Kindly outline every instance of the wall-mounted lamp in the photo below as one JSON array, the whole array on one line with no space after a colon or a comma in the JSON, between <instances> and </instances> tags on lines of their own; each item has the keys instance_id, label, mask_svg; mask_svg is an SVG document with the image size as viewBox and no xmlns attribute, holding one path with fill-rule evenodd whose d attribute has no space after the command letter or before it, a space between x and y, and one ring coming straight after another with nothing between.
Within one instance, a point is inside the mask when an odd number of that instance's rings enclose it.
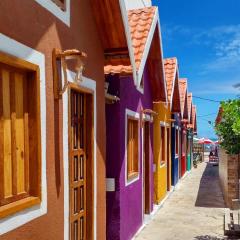
<instances>
[{"instance_id":1,"label":"wall-mounted lamp","mask_svg":"<svg viewBox=\"0 0 240 240\"><path fill-rule=\"evenodd\" d=\"M142 128L144 125L144 117L143 119L144 114L148 114L152 117L151 118L155 115L157 115L159 114L151 109L142 109L140 113L140 123Z\"/></svg>"},{"instance_id":2,"label":"wall-mounted lamp","mask_svg":"<svg viewBox=\"0 0 240 240\"><path fill-rule=\"evenodd\" d=\"M75 83L79 84L82 80L82 75L84 70L84 66L83 59L87 57L87 54L78 50L74 49L68 50L63 51L58 49L53 49L52 58L54 86L54 95L57 99L64 93L68 86L67 71L67 61L72 60L74 60L73 64L75 65L74 70L76 74L74 79ZM63 87L62 85L62 74L63 72L64 83Z\"/></svg>"}]
</instances>

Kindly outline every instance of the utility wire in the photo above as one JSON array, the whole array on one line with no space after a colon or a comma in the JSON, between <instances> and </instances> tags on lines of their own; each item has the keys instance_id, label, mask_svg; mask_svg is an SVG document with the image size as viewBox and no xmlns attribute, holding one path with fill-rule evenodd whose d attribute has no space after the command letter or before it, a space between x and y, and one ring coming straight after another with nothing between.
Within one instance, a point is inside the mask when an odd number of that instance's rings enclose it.
<instances>
[{"instance_id":1,"label":"utility wire","mask_svg":"<svg viewBox=\"0 0 240 240\"><path fill-rule=\"evenodd\" d=\"M213 127L214 127L214 123L212 121L205 119L198 119L198 121L204 121L208 122L208 124L212 126Z\"/></svg>"},{"instance_id":2,"label":"utility wire","mask_svg":"<svg viewBox=\"0 0 240 240\"><path fill-rule=\"evenodd\" d=\"M221 101L211 99L199 97L200 96L192 96L193 98L197 98L202 100L214 102L220 103Z\"/></svg>"},{"instance_id":3,"label":"utility wire","mask_svg":"<svg viewBox=\"0 0 240 240\"><path fill-rule=\"evenodd\" d=\"M203 117L215 115L218 113L216 112L214 113L203 115L197 116L199 117Z\"/></svg>"}]
</instances>

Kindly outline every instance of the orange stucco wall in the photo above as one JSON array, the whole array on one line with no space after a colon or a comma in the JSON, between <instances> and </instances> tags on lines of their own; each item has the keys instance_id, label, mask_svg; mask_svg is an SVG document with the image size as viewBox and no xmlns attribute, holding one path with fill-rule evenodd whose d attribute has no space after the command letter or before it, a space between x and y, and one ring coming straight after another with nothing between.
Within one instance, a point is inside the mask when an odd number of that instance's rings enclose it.
<instances>
[{"instance_id":1,"label":"orange stucco wall","mask_svg":"<svg viewBox=\"0 0 240 240\"><path fill-rule=\"evenodd\" d=\"M85 71L84 75L96 81L97 123L97 134L96 138L97 144L97 239L100 240L106 239L105 214L106 216L105 177L105 107L104 84L104 74L103 70L104 62L104 56L89 0L77 0L71 1L71 16L70 27L67 26L46 9L41 6L34 0L28 1L10 0L0 0L0 33L1 33L19 42L44 54L46 67L46 101L47 115L46 119L47 137L46 150L47 160L47 191L48 213L20 227L1 236L0 240L38 240L63 239L64 225L64 190L62 146L62 100L54 101L53 90L52 53L53 48L58 48L63 50L76 48L87 53L88 56L85 63Z\"/></svg>"},{"instance_id":2,"label":"orange stucco wall","mask_svg":"<svg viewBox=\"0 0 240 240\"><path fill-rule=\"evenodd\" d=\"M155 166L154 179L154 202L157 204L161 202L164 198L166 196L167 190L167 183L168 181L171 187L171 140L170 142L171 136L171 113L167 104L162 102L157 102L159 103L154 103L154 110L157 114L154 118L154 162ZM165 147L164 152L165 150L165 156L167 156L167 132L166 128L169 127L169 165L167 165L167 161L165 158L165 163L161 165L162 159L163 161L161 151L162 151L161 138L161 123L165 125Z\"/></svg>"}]
</instances>

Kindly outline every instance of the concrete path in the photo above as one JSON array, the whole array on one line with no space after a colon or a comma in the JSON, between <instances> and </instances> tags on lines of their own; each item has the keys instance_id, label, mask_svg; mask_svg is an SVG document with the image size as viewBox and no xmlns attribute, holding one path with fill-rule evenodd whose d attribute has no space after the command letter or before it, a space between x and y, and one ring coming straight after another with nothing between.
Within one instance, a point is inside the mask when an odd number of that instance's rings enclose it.
<instances>
[{"instance_id":1,"label":"concrete path","mask_svg":"<svg viewBox=\"0 0 240 240\"><path fill-rule=\"evenodd\" d=\"M223 239L223 218L225 207L222 194L219 183L218 174L218 168L205 162L200 164L199 164L197 169L193 169L177 186L153 218L140 233L136 236L135 240L218 240Z\"/></svg>"}]
</instances>

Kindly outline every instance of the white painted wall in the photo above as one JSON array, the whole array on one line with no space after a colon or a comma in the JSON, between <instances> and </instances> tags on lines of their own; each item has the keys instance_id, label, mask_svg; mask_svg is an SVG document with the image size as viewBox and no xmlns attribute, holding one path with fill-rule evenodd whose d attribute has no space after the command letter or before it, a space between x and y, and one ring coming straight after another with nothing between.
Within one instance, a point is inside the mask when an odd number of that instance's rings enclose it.
<instances>
[{"instance_id":1,"label":"white painted wall","mask_svg":"<svg viewBox=\"0 0 240 240\"><path fill-rule=\"evenodd\" d=\"M140 8L152 6L152 1L150 0L124 0L125 2L125 3L127 10Z\"/></svg>"}]
</instances>

